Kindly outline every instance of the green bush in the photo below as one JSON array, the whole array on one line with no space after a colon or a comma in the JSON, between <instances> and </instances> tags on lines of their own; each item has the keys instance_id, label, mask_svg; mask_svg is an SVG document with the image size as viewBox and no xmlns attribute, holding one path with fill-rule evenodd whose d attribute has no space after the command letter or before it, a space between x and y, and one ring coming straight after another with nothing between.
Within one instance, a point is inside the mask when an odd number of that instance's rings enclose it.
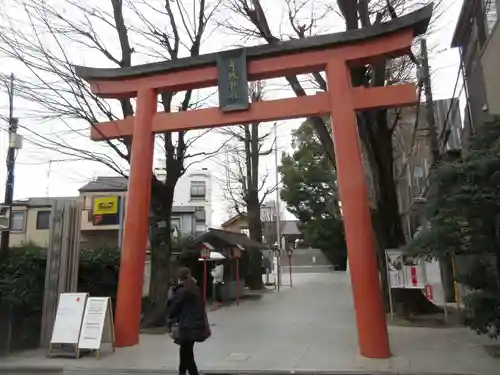
<instances>
[{"instance_id":1,"label":"green bush","mask_svg":"<svg viewBox=\"0 0 500 375\"><path fill-rule=\"evenodd\" d=\"M10 350L22 349L35 347L39 344L41 324L41 315L43 304L43 296L45 280L46 256L46 250L33 244L27 244L22 246L10 248L0 265L0 314L4 327L11 326L11 335ZM6 344L7 337L4 332L0 336L2 347Z\"/></svg>"},{"instance_id":2,"label":"green bush","mask_svg":"<svg viewBox=\"0 0 500 375\"><path fill-rule=\"evenodd\" d=\"M11 319L11 343L10 350L26 349L35 347L39 344L45 280L46 260L46 249L32 244L26 244L10 249L0 264L0 319ZM103 248L82 251L80 258L78 285L78 291L88 293L93 296L109 296L114 303L116 297L119 267L120 253L117 249ZM6 337L0 333L0 347L5 344Z\"/></svg>"},{"instance_id":3,"label":"green bush","mask_svg":"<svg viewBox=\"0 0 500 375\"><path fill-rule=\"evenodd\" d=\"M0 300L2 304L10 304L13 306L27 305L41 308L40 299L43 293L45 278L46 256L46 250L33 244L28 244L11 248L5 258L0 264Z\"/></svg>"},{"instance_id":4,"label":"green bush","mask_svg":"<svg viewBox=\"0 0 500 375\"><path fill-rule=\"evenodd\" d=\"M408 250L414 255L432 259L439 259L446 256L454 255L467 257L469 261L463 265L464 270L459 270L458 281L468 289L463 301L465 306L464 312L465 323L477 332L496 338L500 338L500 170L500 117L484 124L480 132L472 137L468 153L463 158L441 162L432 174L430 192L424 209L429 222L416 239L408 245Z\"/></svg>"},{"instance_id":5,"label":"green bush","mask_svg":"<svg viewBox=\"0 0 500 375\"><path fill-rule=\"evenodd\" d=\"M97 249L91 249L82 251L80 256L78 286L78 291L88 293L92 296L102 296L111 297L113 303L116 298L118 281L120 258L120 250L113 248L99 248Z\"/></svg>"},{"instance_id":6,"label":"green bush","mask_svg":"<svg viewBox=\"0 0 500 375\"><path fill-rule=\"evenodd\" d=\"M464 308L463 313L466 325L480 334L486 335L497 340L500 336L500 287L496 270L488 258L476 256L475 259L469 261L467 271L457 276L458 281L467 286L468 290L464 297Z\"/></svg>"}]
</instances>

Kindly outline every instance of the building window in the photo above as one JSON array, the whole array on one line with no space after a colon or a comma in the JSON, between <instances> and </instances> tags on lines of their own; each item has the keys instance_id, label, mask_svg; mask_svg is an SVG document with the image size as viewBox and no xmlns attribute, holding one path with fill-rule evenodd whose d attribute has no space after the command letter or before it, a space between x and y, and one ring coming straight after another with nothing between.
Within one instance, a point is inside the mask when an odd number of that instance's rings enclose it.
<instances>
[{"instance_id":1,"label":"building window","mask_svg":"<svg viewBox=\"0 0 500 375\"><path fill-rule=\"evenodd\" d=\"M204 181L193 181L191 182L190 191L190 196L192 200L204 200L206 197L206 182Z\"/></svg>"},{"instance_id":2,"label":"building window","mask_svg":"<svg viewBox=\"0 0 500 375\"><path fill-rule=\"evenodd\" d=\"M84 196L84 210L92 210L93 198L92 196Z\"/></svg>"},{"instance_id":3,"label":"building window","mask_svg":"<svg viewBox=\"0 0 500 375\"><path fill-rule=\"evenodd\" d=\"M496 0L484 0L484 6L485 22L486 32L487 36L489 36L493 30L498 20L498 12Z\"/></svg>"},{"instance_id":4,"label":"building window","mask_svg":"<svg viewBox=\"0 0 500 375\"><path fill-rule=\"evenodd\" d=\"M49 229L50 225L50 211L39 211L37 214L36 230L45 230Z\"/></svg>"},{"instance_id":5,"label":"building window","mask_svg":"<svg viewBox=\"0 0 500 375\"><path fill-rule=\"evenodd\" d=\"M10 219L10 228L12 232L24 232L25 230L25 226L26 212L17 212L13 211L15 212L11 212Z\"/></svg>"}]
</instances>

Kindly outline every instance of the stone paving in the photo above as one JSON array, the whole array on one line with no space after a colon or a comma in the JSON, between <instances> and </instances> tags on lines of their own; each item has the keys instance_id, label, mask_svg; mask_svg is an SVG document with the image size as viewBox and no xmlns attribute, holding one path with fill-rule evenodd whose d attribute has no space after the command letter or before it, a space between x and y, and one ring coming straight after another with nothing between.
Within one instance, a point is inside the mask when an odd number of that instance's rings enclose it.
<instances>
[{"instance_id":1,"label":"stone paving","mask_svg":"<svg viewBox=\"0 0 500 375\"><path fill-rule=\"evenodd\" d=\"M260 300L250 299L237 306L231 306L209 313L213 336L208 342L196 346L197 363L202 371L225 371L241 373L256 371L271 373L278 371L301 371L337 373L351 373L357 371L363 374L373 374L379 371L402 374L467 374L490 375L500 373L500 362L487 355L483 345L494 343L463 328L421 328L389 327L393 357L387 360L369 360L358 355L350 285L346 274L338 272L294 274L294 287L265 293ZM177 348L166 335L143 335L139 346L119 349L113 354L105 347L100 361L90 357L77 360L60 358L47 359L41 351L26 352L0 361L0 371L19 366L36 369L49 368L71 370L79 370L83 373L114 371L157 371L174 372L177 365Z\"/></svg>"}]
</instances>

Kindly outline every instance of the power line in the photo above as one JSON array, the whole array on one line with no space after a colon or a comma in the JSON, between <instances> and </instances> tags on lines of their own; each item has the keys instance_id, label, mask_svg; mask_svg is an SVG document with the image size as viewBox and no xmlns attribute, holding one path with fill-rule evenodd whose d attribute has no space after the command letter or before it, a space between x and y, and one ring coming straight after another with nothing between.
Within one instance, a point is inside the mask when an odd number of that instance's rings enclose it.
<instances>
[{"instance_id":1,"label":"power line","mask_svg":"<svg viewBox=\"0 0 500 375\"><path fill-rule=\"evenodd\" d=\"M447 113L439 138L442 139L444 134L445 136L444 145L446 145L447 139L449 135L448 122L450 120L451 112L455 107L453 104L455 99L459 99L465 87L466 76L464 79L464 83L463 83L459 93L456 96L459 81L462 74L466 75L472 63L475 61L474 56L471 57L465 66L464 65L463 53L460 53L460 58L459 67L457 72L457 76L455 81L453 93L451 98L451 102L449 107ZM485 19L486 17L486 13L488 9L484 8L482 14L482 18ZM477 0L472 0L472 4L471 9L474 9L476 4L477 4ZM469 98L467 98L467 102L469 102ZM469 103L466 105L469 106Z\"/></svg>"}]
</instances>

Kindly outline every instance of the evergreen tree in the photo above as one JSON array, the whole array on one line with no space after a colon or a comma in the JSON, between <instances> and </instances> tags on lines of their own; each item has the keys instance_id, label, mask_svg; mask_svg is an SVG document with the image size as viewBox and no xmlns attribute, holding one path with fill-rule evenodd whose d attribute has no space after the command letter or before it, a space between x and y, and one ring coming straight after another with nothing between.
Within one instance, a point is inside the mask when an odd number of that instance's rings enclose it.
<instances>
[{"instance_id":1,"label":"evergreen tree","mask_svg":"<svg viewBox=\"0 0 500 375\"><path fill-rule=\"evenodd\" d=\"M337 180L335 171L329 159L310 122L306 121L293 134L293 146L295 150L292 155L284 154L282 158L282 163L280 170L283 186L281 193L281 197L286 203L289 211L300 220L307 242L312 246L321 249L333 264L345 268L347 254L337 188Z\"/></svg>"},{"instance_id":2,"label":"evergreen tree","mask_svg":"<svg viewBox=\"0 0 500 375\"><path fill-rule=\"evenodd\" d=\"M452 255L467 256L466 269L458 273L457 278L468 290L464 298L465 307L464 312L466 324L479 333L498 338L500 334L500 176L500 118L496 118L490 122L485 124L480 133L472 138L470 148L466 157L444 162L437 168L431 181L432 190L426 205L427 226L407 248L411 252L429 258L438 258L444 255Z\"/></svg>"}]
</instances>

